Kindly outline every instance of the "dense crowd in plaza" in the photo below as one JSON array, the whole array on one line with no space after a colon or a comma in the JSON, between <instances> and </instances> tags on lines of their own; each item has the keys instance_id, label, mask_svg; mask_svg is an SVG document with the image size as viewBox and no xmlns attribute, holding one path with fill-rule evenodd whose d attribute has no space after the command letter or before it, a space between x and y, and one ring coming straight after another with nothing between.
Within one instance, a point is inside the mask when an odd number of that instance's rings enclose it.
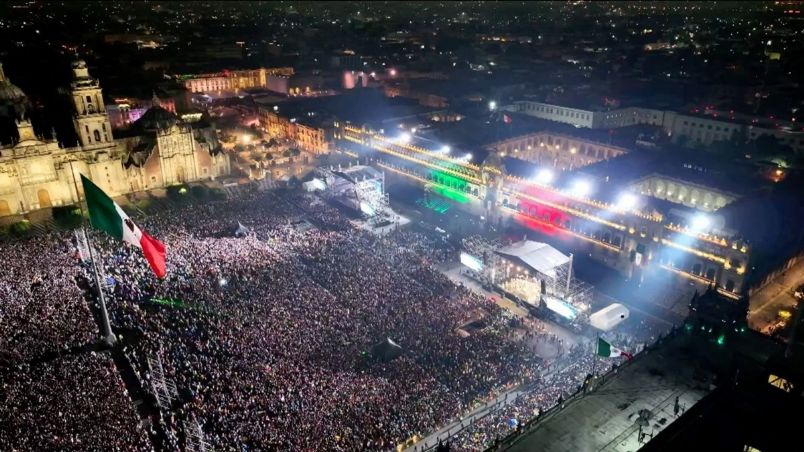
<instances>
[{"instance_id":1,"label":"dense crowd in plaza","mask_svg":"<svg viewBox=\"0 0 804 452\"><path fill-rule=\"evenodd\" d=\"M153 451L145 430L141 428L131 400L127 397L123 383L108 352L88 352L32 364L24 363L2 370L0 376L0 450L11 451L57 450L66 451L106 450L111 451Z\"/></svg>"},{"instance_id":2,"label":"dense crowd in plaza","mask_svg":"<svg viewBox=\"0 0 804 452\"><path fill-rule=\"evenodd\" d=\"M75 257L75 248L71 243L69 234L55 234L50 237L0 245L0 260L2 267L0 274L0 298L2 305L0 312L0 364L27 361L74 346L80 346L92 340L97 329L75 280L79 273Z\"/></svg>"},{"instance_id":3,"label":"dense crowd in plaza","mask_svg":"<svg viewBox=\"0 0 804 452\"><path fill-rule=\"evenodd\" d=\"M139 362L140 374L147 378L146 357L160 355L167 375L193 396L166 421L177 429L179 419L198 418L208 442L215 448L233 448L240 444L258 449L329 450L387 449L417 433L424 434L465 410L470 404L498 386L523 381L538 368L539 361L522 342L514 340L499 306L455 285L429 264L444 255L440 252L420 254L406 247L414 242L422 252L424 244L409 233L394 233L383 239L351 227L339 212L296 195L266 195L244 202L202 206L149 217L142 226L164 240L170 249L167 279L156 282L138 254L111 245L103 246L106 270L117 282L109 300L114 325L142 331L142 340L131 348ZM389 338L402 347L402 355L388 363L375 354L376 346ZM475 315L484 319L484 326L463 337L455 331ZM169 308L146 303L152 297L179 301L184 308ZM226 237L238 220L251 231L243 238ZM307 219L315 228L296 226Z\"/></svg>"},{"instance_id":4,"label":"dense crowd in plaza","mask_svg":"<svg viewBox=\"0 0 804 452\"><path fill-rule=\"evenodd\" d=\"M81 271L70 234L55 234L21 242L0 244L0 262L4 263L0 276L0 408L0 450L89 450L102 444L105 450L151 450L147 437L140 427L131 401L124 389L122 381L108 353L84 352L71 354L70 349L84 347L96 339L98 330L76 280Z\"/></svg>"},{"instance_id":5,"label":"dense crowd in plaza","mask_svg":"<svg viewBox=\"0 0 804 452\"><path fill-rule=\"evenodd\" d=\"M158 399L155 388L167 379L178 388L167 405L161 403L158 417L168 445L179 447L185 442L185 421L197 420L206 441L214 450L386 450L416 435L422 436L456 419L491 395L523 384L532 389L502 411L478 421L456 438L456 445L470 449L482 448L507 431L503 418L526 419L576 389L590 371L589 350L569 349L551 364L537 357L523 338L547 333L536 330L523 335L521 322L489 300L449 281L434 265L454 257L455 250L440 236L401 229L381 238L353 227L340 212L301 193L258 193L237 201L187 206L137 219L142 227L168 246L168 277L157 281L139 252L98 234L93 239L100 253L110 315L125 355L154 405ZM19 394L19 403L0 404L0 420L16 418L16 434L0 436L0 449L81 448L76 444L104 443L120 450L146 450L147 440L112 360L104 354L76 354L39 362L43 356L91 342L97 331L75 277L91 278L89 267L80 265L68 236L53 235L0 249L14 267L0 278L0 292L20 294L4 307L0 338L7 351L1 380L9 395ZM389 339L401 347L400 356L387 360L381 348ZM250 230L244 237L233 237L238 221ZM85 390L103 380L97 394ZM152 366L160 361L164 375ZM44 413L57 411L59 416L48 418Z\"/></svg>"}]
</instances>

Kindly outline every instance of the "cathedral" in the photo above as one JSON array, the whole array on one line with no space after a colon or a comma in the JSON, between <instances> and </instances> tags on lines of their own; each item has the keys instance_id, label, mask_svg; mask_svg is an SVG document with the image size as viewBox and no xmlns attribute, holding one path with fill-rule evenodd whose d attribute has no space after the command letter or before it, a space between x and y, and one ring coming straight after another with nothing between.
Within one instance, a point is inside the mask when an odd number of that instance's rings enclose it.
<instances>
[{"instance_id":1,"label":"cathedral","mask_svg":"<svg viewBox=\"0 0 804 452\"><path fill-rule=\"evenodd\" d=\"M111 196L196 181L209 180L230 174L231 168L228 155L223 152L214 129L205 119L193 124L184 123L173 113L161 107L157 98L153 106L128 128L113 132L98 80L92 78L84 61L79 60L72 64L73 78L70 92L74 109L74 126L79 139L78 147L62 148L53 132L50 138L37 136L26 112L28 104L23 92L6 78L0 64L0 109L14 118L19 139L9 145L0 146L0 216L21 214L38 209L76 203L82 194L78 174L84 174Z\"/></svg>"}]
</instances>

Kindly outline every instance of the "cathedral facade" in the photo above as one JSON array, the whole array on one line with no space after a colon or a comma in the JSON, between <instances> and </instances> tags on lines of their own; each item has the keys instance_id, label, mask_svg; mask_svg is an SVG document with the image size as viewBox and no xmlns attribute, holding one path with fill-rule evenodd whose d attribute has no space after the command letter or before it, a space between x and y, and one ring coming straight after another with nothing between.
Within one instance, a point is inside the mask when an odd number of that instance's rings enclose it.
<instances>
[{"instance_id":1,"label":"cathedral facade","mask_svg":"<svg viewBox=\"0 0 804 452\"><path fill-rule=\"evenodd\" d=\"M116 132L114 137L98 81L90 76L85 61L73 62L72 103L75 111L74 124L79 140L78 146L67 148L60 146L54 134L50 139L35 135L33 127L23 109L14 113L19 139L12 144L0 147L0 216L20 214L43 208L76 203L82 197L79 174L84 174L111 196L118 196L137 191L161 188L181 183L214 179L229 174L231 170L229 158L221 149L214 129L204 121L192 125L183 123L175 114L161 107L156 99L154 105L126 130ZM0 92L17 92L5 77L0 69Z\"/></svg>"}]
</instances>

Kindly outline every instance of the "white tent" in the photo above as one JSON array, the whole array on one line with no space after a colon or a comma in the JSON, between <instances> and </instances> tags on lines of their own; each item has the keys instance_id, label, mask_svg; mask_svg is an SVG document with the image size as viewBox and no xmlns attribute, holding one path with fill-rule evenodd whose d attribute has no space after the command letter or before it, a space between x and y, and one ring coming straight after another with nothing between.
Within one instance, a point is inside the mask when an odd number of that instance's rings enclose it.
<instances>
[{"instance_id":1,"label":"white tent","mask_svg":"<svg viewBox=\"0 0 804 452\"><path fill-rule=\"evenodd\" d=\"M326 184L322 180L317 178L313 178L313 179L302 184L305 191L309 192L318 191L322 191L326 189Z\"/></svg>"},{"instance_id":2,"label":"white tent","mask_svg":"<svg viewBox=\"0 0 804 452\"><path fill-rule=\"evenodd\" d=\"M506 257L517 259L532 269L538 272L551 277L556 277L555 268L570 262L570 258L548 244L526 240L520 241L498 250L497 253Z\"/></svg>"},{"instance_id":3,"label":"white tent","mask_svg":"<svg viewBox=\"0 0 804 452\"><path fill-rule=\"evenodd\" d=\"M614 303L594 313L590 317L590 324L597 329L604 331L608 331L629 317L630 313L628 309L623 305L618 303Z\"/></svg>"}]
</instances>

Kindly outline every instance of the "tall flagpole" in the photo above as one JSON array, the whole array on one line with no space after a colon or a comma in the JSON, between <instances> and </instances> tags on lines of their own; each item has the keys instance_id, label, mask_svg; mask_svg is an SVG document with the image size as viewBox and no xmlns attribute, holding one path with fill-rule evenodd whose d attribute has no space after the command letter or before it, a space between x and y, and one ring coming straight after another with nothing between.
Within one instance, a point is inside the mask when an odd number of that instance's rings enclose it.
<instances>
[{"instance_id":1,"label":"tall flagpole","mask_svg":"<svg viewBox=\"0 0 804 452\"><path fill-rule=\"evenodd\" d=\"M116 337L112 331L108 315L103 288L101 284L96 260L92 246L90 242L86 227L85 213L78 188L77 179L73 167L72 160L69 163L76 195L77 203L80 209L82 218L81 224L82 232L88 248L94 276L95 283L97 288L100 302L101 314L101 333L103 337L103 341L109 346L113 346L116 342Z\"/></svg>"}]
</instances>

